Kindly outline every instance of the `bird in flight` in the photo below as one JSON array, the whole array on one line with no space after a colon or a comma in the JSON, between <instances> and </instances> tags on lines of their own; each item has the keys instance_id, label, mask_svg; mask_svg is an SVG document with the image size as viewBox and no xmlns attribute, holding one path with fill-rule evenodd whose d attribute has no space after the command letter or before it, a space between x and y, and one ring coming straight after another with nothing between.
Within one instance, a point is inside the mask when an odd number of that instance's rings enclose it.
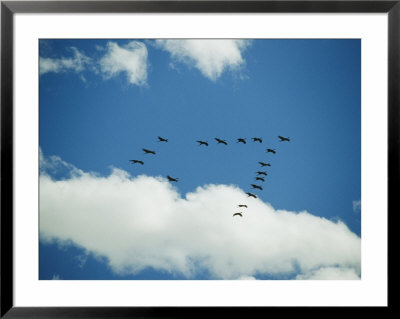
<instances>
[{"instance_id":1,"label":"bird in flight","mask_svg":"<svg viewBox=\"0 0 400 319\"><path fill-rule=\"evenodd\" d=\"M257 196L251 193L247 192L246 195L247 193L248 197L252 197L257 198Z\"/></svg>"},{"instance_id":2,"label":"bird in flight","mask_svg":"<svg viewBox=\"0 0 400 319\"><path fill-rule=\"evenodd\" d=\"M143 165L145 163L143 161L139 160L133 160L135 159L129 161L133 163L133 164L138 163Z\"/></svg>"},{"instance_id":3,"label":"bird in flight","mask_svg":"<svg viewBox=\"0 0 400 319\"><path fill-rule=\"evenodd\" d=\"M203 145L208 146L208 143L204 141L198 140L197 143L198 141L199 145Z\"/></svg>"},{"instance_id":4,"label":"bird in flight","mask_svg":"<svg viewBox=\"0 0 400 319\"><path fill-rule=\"evenodd\" d=\"M153 151L143 148L142 150L147 154L155 154L153 155L157 154Z\"/></svg>"},{"instance_id":5,"label":"bird in flight","mask_svg":"<svg viewBox=\"0 0 400 319\"><path fill-rule=\"evenodd\" d=\"M280 142L284 141L288 141L289 143L290 139L289 138L281 137L283 136L278 136L278 137L280 140Z\"/></svg>"},{"instance_id":6,"label":"bird in flight","mask_svg":"<svg viewBox=\"0 0 400 319\"><path fill-rule=\"evenodd\" d=\"M257 171L258 176L259 175L263 175L267 176L267 172L263 171Z\"/></svg>"},{"instance_id":7,"label":"bird in flight","mask_svg":"<svg viewBox=\"0 0 400 319\"><path fill-rule=\"evenodd\" d=\"M167 176L168 180L171 182L178 182L178 178L173 178L168 175Z\"/></svg>"},{"instance_id":8,"label":"bird in flight","mask_svg":"<svg viewBox=\"0 0 400 319\"><path fill-rule=\"evenodd\" d=\"M235 216L238 216L243 217L241 212L237 212L239 213L235 213L234 212L233 217Z\"/></svg>"},{"instance_id":9,"label":"bird in flight","mask_svg":"<svg viewBox=\"0 0 400 319\"><path fill-rule=\"evenodd\" d=\"M260 143L262 143L262 138L259 138L256 137L252 138L255 143L256 141Z\"/></svg>"},{"instance_id":10,"label":"bird in flight","mask_svg":"<svg viewBox=\"0 0 400 319\"><path fill-rule=\"evenodd\" d=\"M269 163L262 162L258 162L262 167L269 166L271 166L271 164Z\"/></svg>"},{"instance_id":11,"label":"bird in flight","mask_svg":"<svg viewBox=\"0 0 400 319\"><path fill-rule=\"evenodd\" d=\"M217 138L214 139L218 142L219 145L221 143L227 145L227 142L224 140Z\"/></svg>"},{"instance_id":12,"label":"bird in flight","mask_svg":"<svg viewBox=\"0 0 400 319\"><path fill-rule=\"evenodd\" d=\"M159 142L168 142L168 139L163 138L159 136L158 135Z\"/></svg>"},{"instance_id":13,"label":"bird in flight","mask_svg":"<svg viewBox=\"0 0 400 319\"><path fill-rule=\"evenodd\" d=\"M272 152L270 153L276 154L276 151L274 149L270 149L268 148L266 149L267 153Z\"/></svg>"},{"instance_id":14,"label":"bird in flight","mask_svg":"<svg viewBox=\"0 0 400 319\"><path fill-rule=\"evenodd\" d=\"M263 190L263 188L261 186L253 184L251 184L252 188L257 189Z\"/></svg>"},{"instance_id":15,"label":"bird in flight","mask_svg":"<svg viewBox=\"0 0 400 319\"><path fill-rule=\"evenodd\" d=\"M244 138L238 138L237 141L238 144L239 142L245 144L246 144L246 139Z\"/></svg>"},{"instance_id":16,"label":"bird in flight","mask_svg":"<svg viewBox=\"0 0 400 319\"><path fill-rule=\"evenodd\" d=\"M260 181L265 182L265 179L261 177L255 177L255 179Z\"/></svg>"},{"instance_id":17,"label":"bird in flight","mask_svg":"<svg viewBox=\"0 0 400 319\"><path fill-rule=\"evenodd\" d=\"M238 207L243 207L247 208L247 205L243 204L239 204Z\"/></svg>"}]
</instances>

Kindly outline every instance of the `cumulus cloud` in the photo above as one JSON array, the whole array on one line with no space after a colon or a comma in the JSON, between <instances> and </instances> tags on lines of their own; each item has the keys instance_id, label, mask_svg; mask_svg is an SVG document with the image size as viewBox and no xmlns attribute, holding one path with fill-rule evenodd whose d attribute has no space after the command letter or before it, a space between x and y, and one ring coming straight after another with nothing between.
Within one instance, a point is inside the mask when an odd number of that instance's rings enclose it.
<instances>
[{"instance_id":1,"label":"cumulus cloud","mask_svg":"<svg viewBox=\"0 0 400 319\"><path fill-rule=\"evenodd\" d=\"M120 46L116 43L111 41L107 43L106 47L101 47L101 51L97 46L97 50L103 53L102 57L93 59L87 56L74 47L69 48L73 52L73 57L50 58L40 57L39 62L40 75L51 72L58 73L72 71L70 72L80 73L87 70L102 74L105 79L109 79L120 74L125 74L127 79L130 84L139 85L139 86L146 85L147 81L147 73L148 63L147 58L148 54L147 49L144 43L136 41L131 41L124 46ZM80 78L85 84L87 80L81 73Z\"/></svg>"},{"instance_id":2,"label":"cumulus cloud","mask_svg":"<svg viewBox=\"0 0 400 319\"><path fill-rule=\"evenodd\" d=\"M305 274L297 275L296 279L301 280L359 280L360 278L358 274L355 269L351 268L341 267L325 267L318 269Z\"/></svg>"},{"instance_id":3,"label":"cumulus cloud","mask_svg":"<svg viewBox=\"0 0 400 319\"><path fill-rule=\"evenodd\" d=\"M116 76L121 73L125 73L128 83L141 86L147 83L148 52L145 44L137 41L132 41L124 46L120 46L114 42L108 42L105 55L98 62L102 73L106 79Z\"/></svg>"},{"instance_id":4,"label":"cumulus cloud","mask_svg":"<svg viewBox=\"0 0 400 319\"><path fill-rule=\"evenodd\" d=\"M149 267L159 271L182 275L191 280L200 274L209 274L209 279L251 279L260 274L278 276L291 274L298 279L332 278L336 274L339 279L355 279L361 272L361 239L341 221L332 221L304 212L293 212L275 209L269 204L258 199L249 199L243 190L233 185L205 185L182 197L174 186L162 177L144 175L133 177L123 170L114 168L109 176L100 176L80 170L56 157L49 160L42 156L41 163L46 166L41 168L40 183L40 238L42 242L74 243L100 259L105 260L114 272L121 275L136 274ZM57 181L48 170L54 168L55 164L70 168L71 174L67 177ZM231 217L240 201L249 205L242 218Z\"/></svg>"},{"instance_id":5,"label":"cumulus cloud","mask_svg":"<svg viewBox=\"0 0 400 319\"><path fill-rule=\"evenodd\" d=\"M148 51L145 43L138 41L131 41L124 45L120 45L110 40L105 47L96 47L97 51L103 55L99 58L91 59L76 48L71 46L72 56L70 57L52 58L40 57L39 63L40 69L40 75L52 72L56 73L67 72L71 72L80 73L87 69L94 72L102 74L106 80L124 73L125 77L130 84L141 86L147 85L148 65ZM173 62L169 64L174 67L176 62L183 63L197 69L206 77L215 82L225 71L238 71L246 64L243 55L246 48L250 45L251 41L247 40L223 39L210 39L162 40L153 41L155 47L162 49L170 53ZM86 83L86 78L81 74L82 81Z\"/></svg>"},{"instance_id":6,"label":"cumulus cloud","mask_svg":"<svg viewBox=\"0 0 400 319\"><path fill-rule=\"evenodd\" d=\"M75 176L84 176L86 173L73 165L64 161L58 156L52 155L48 157L45 157L41 149L39 149L39 162L40 174L52 174L52 175L56 174L59 176L66 176L69 178Z\"/></svg>"},{"instance_id":7,"label":"cumulus cloud","mask_svg":"<svg viewBox=\"0 0 400 319\"><path fill-rule=\"evenodd\" d=\"M245 61L242 55L245 49L250 45L250 41L246 40L222 39L202 39L166 40L160 39L155 41L155 45L160 48L169 52L174 60L195 67L206 77L213 81L217 80L225 70L237 70L245 64Z\"/></svg>"},{"instance_id":8,"label":"cumulus cloud","mask_svg":"<svg viewBox=\"0 0 400 319\"><path fill-rule=\"evenodd\" d=\"M72 57L52 58L48 58L40 57L39 62L39 69L40 75L51 72L57 73L71 71L78 73L84 71L87 65L92 64L92 59L88 57L73 46L69 49L72 51L73 55Z\"/></svg>"}]
</instances>

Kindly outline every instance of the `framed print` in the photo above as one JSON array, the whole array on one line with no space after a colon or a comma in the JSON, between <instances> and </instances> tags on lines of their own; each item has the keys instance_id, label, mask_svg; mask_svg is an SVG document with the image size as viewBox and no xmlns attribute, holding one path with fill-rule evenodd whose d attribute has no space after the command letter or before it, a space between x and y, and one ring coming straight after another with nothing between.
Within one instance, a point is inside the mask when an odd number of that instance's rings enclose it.
<instances>
[{"instance_id":1,"label":"framed print","mask_svg":"<svg viewBox=\"0 0 400 319\"><path fill-rule=\"evenodd\" d=\"M400 3L393 1L1 1L1 317L105 317L187 317L231 312L244 313L284 308L288 311L324 307L376 307L389 310L389 215L398 209L396 191L399 185L399 27Z\"/></svg>"}]
</instances>

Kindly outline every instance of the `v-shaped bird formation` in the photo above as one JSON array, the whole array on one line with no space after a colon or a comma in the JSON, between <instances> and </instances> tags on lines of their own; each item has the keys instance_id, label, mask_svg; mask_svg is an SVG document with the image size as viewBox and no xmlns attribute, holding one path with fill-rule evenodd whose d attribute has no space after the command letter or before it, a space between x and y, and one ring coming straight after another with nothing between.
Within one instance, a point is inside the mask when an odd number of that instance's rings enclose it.
<instances>
[{"instance_id":1,"label":"v-shaped bird formation","mask_svg":"<svg viewBox=\"0 0 400 319\"><path fill-rule=\"evenodd\" d=\"M269 174L265 171L257 171L256 174L255 180L261 182L265 182L265 177ZM228 142L220 138L215 138L216 144L223 144L228 146ZM145 155L149 154L156 155L156 151L143 148L142 149ZM209 145L208 141L197 140L198 146L204 146L208 147ZM145 161L136 159L128 160L133 164L139 164L143 165ZM260 185L254 184L250 184L253 190L257 190L262 191L263 187ZM247 144L246 138L241 137L236 139L236 143ZM166 175L169 182L178 182L179 178ZM280 142L290 142L290 138L288 137L278 136ZM254 137L250 139L254 142L263 143L262 137ZM252 198L256 199L257 195L251 192L246 192L248 198ZM260 161L258 163L263 167L271 167L271 164ZM158 136L158 142L162 142L167 143L168 139ZM271 148L267 148L266 151L268 153L276 154L276 150ZM243 217L243 212L237 212L233 214L233 217L238 216ZM248 208L248 204L239 204L238 207L241 208Z\"/></svg>"}]
</instances>

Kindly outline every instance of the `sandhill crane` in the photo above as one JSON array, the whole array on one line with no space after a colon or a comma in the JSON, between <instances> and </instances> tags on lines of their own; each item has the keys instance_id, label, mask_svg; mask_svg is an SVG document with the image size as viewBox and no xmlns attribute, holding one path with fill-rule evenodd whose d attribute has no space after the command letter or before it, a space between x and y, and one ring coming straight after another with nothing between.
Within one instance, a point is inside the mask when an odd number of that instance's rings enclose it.
<instances>
[{"instance_id":1,"label":"sandhill crane","mask_svg":"<svg viewBox=\"0 0 400 319\"><path fill-rule=\"evenodd\" d=\"M262 167L269 166L271 166L271 164L269 163L262 162L258 162Z\"/></svg>"},{"instance_id":2,"label":"sandhill crane","mask_svg":"<svg viewBox=\"0 0 400 319\"><path fill-rule=\"evenodd\" d=\"M246 195L247 193L248 197L252 197L256 198L258 197L254 194L247 192Z\"/></svg>"},{"instance_id":3,"label":"sandhill crane","mask_svg":"<svg viewBox=\"0 0 400 319\"><path fill-rule=\"evenodd\" d=\"M244 204L239 204L238 207L243 207L247 208L248 206Z\"/></svg>"},{"instance_id":4,"label":"sandhill crane","mask_svg":"<svg viewBox=\"0 0 400 319\"><path fill-rule=\"evenodd\" d=\"M245 144L246 144L246 138L238 138L237 141L238 144L239 142Z\"/></svg>"},{"instance_id":5,"label":"sandhill crane","mask_svg":"<svg viewBox=\"0 0 400 319\"><path fill-rule=\"evenodd\" d=\"M288 141L289 143L290 139L289 138L281 137L283 136L278 136L278 137L280 140L280 142L284 141Z\"/></svg>"},{"instance_id":6,"label":"sandhill crane","mask_svg":"<svg viewBox=\"0 0 400 319\"><path fill-rule=\"evenodd\" d=\"M262 143L262 138L261 138L256 137L252 138L253 142L257 142L256 141L260 143Z\"/></svg>"},{"instance_id":7,"label":"sandhill crane","mask_svg":"<svg viewBox=\"0 0 400 319\"><path fill-rule=\"evenodd\" d=\"M270 153L276 154L276 151L273 149L268 148L266 149L267 153L272 152Z\"/></svg>"},{"instance_id":8,"label":"sandhill crane","mask_svg":"<svg viewBox=\"0 0 400 319\"><path fill-rule=\"evenodd\" d=\"M143 161L139 160L130 160L130 162L134 163L132 164L138 163L143 165L145 163Z\"/></svg>"},{"instance_id":9,"label":"sandhill crane","mask_svg":"<svg viewBox=\"0 0 400 319\"><path fill-rule=\"evenodd\" d=\"M235 213L234 212L233 217L235 216L238 216L243 217L241 212L237 212L239 213Z\"/></svg>"},{"instance_id":10,"label":"sandhill crane","mask_svg":"<svg viewBox=\"0 0 400 319\"><path fill-rule=\"evenodd\" d=\"M208 142L202 141L200 140L196 141L200 144L198 145L203 145L208 146Z\"/></svg>"},{"instance_id":11,"label":"sandhill crane","mask_svg":"<svg viewBox=\"0 0 400 319\"><path fill-rule=\"evenodd\" d=\"M252 188L257 189L263 190L264 189L260 186L255 184L251 184Z\"/></svg>"},{"instance_id":12,"label":"sandhill crane","mask_svg":"<svg viewBox=\"0 0 400 319\"><path fill-rule=\"evenodd\" d=\"M265 182L265 179L261 177L255 177L256 180L260 181Z\"/></svg>"},{"instance_id":13,"label":"sandhill crane","mask_svg":"<svg viewBox=\"0 0 400 319\"><path fill-rule=\"evenodd\" d=\"M168 142L168 139L163 138L159 136L158 135L159 142Z\"/></svg>"},{"instance_id":14,"label":"sandhill crane","mask_svg":"<svg viewBox=\"0 0 400 319\"><path fill-rule=\"evenodd\" d=\"M259 175L262 175L267 176L267 172L263 171L257 171L258 176Z\"/></svg>"},{"instance_id":15,"label":"sandhill crane","mask_svg":"<svg viewBox=\"0 0 400 319\"><path fill-rule=\"evenodd\" d=\"M217 138L214 139L219 143L217 144L223 143L221 144L227 145L227 142L224 140Z\"/></svg>"},{"instance_id":16,"label":"sandhill crane","mask_svg":"<svg viewBox=\"0 0 400 319\"><path fill-rule=\"evenodd\" d=\"M168 180L171 182L178 182L178 178L173 178L168 175L167 176Z\"/></svg>"},{"instance_id":17,"label":"sandhill crane","mask_svg":"<svg viewBox=\"0 0 400 319\"><path fill-rule=\"evenodd\" d=\"M157 154L153 151L143 148L142 150L147 154L155 154L153 155Z\"/></svg>"}]
</instances>

